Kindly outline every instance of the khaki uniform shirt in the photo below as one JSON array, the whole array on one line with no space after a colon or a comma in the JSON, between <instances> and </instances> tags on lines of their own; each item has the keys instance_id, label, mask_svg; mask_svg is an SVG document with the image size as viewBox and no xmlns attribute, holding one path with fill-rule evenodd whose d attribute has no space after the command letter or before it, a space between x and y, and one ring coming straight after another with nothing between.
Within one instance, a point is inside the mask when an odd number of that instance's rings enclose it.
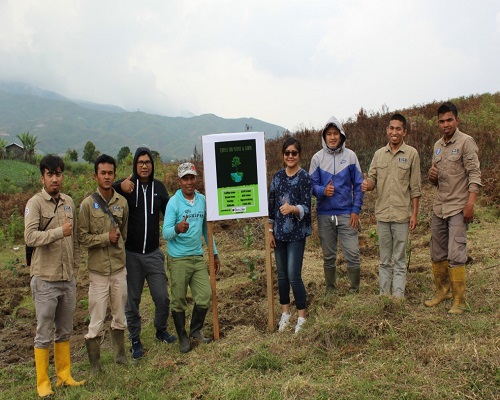
<instances>
[{"instance_id":1,"label":"khaki uniform shirt","mask_svg":"<svg viewBox=\"0 0 500 400\"><path fill-rule=\"evenodd\" d=\"M71 281L78 269L80 261L80 252L77 238L76 213L74 203L71 197L61 193L57 203L43 188L41 192L36 194L26 203L24 220L25 226L24 236L26 245L35 248L32 258L30 269L30 276L36 276L45 281ZM71 236L64 237L62 227L67 217L73 228L73 232Z\"/></svg>"},{"instance_id":2,"label":"khaki uniform shirt","mask_svg":"<svg viewBox=\"0 0 500 400\"><path fill-rule=\"evenodd\" d=\"M78 239L81 246L88 248L88 270L99 274L108 276L117 272L125 268L125 248L124 243L126 240L129 210L127 202L125 198L113 190L113 195L107 204L111 212L118 221L118 228L121 234L118 243L113 245L109 239L109 233L112 229L114 224L109 215L102 210L92 196L89 196L82 201L78 218Z\"/></svg>"},{"instance_id":3,"label":"khaki uniform shirt","mask_svg":"<svg viewBox=\"0 0 500 400\"><path fill-rule=\"evenodd\" d=\"M408 222L412 214L412 199L421 196L421 186L420 159L417 150L413 147L408 145L403 142L401 146L394 155L389 144L375 152L373 159L371 163L367 178L373 182L377 191L377 199L375 209L375 215L377 220L383 222L395 222L399 223Z\"/></svg>"},{"instance_id":4,"label":"khaki uniform shirt","mask_svg":"<svg viewBox=\"0 0 500 400\"><path fill-rule=\"evenodd\" d=\"M462 212L469 198L469 192L478 192L481 185L480 163L478 157L478 148L473 138L457 129L449 142L446 144L442 138L435 143L432 162L436 163L438 171L438 181L433 206L433 210L436 215L441 218L447 218Z\"/></svg>"}]
</instances>

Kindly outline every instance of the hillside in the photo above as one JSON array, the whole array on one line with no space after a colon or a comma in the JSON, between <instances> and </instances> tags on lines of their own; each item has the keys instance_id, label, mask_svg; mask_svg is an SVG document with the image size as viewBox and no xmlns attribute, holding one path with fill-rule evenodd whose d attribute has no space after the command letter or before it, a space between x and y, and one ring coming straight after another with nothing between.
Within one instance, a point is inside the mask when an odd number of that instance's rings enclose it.
<instances>
[{"instance_id":1,"label":"hillside","mask_svg":"<svg viewBox=\"0 0 500 400\"><path fill-rule=\"evenodd\" d=\"M147 146L159 152L163 160L182 160L190 157L195 146L201 147L200 136L208 134L245 131L247 129L266 132L268 138L276 137L286 130L282 127L252 118L225 119L212 114L201 115L188 118L154 115L141 112L129 112L108 106L101 106L83 102L76 102L54 95L49 98L34 94L23 94L5 91L0 86L0 138L4 138L9 143L17 141L16 135L27 131L36 136L39 142L36 150L40 153L54 152L63 155L68 148L77 150L81 158L86 141L92 141L100 152L115 156L122 146L127 146L133 151L140 146Z\"/></svg>"},{"instance_id":2,"label":"hillside","mask_svg":"<svg viewBox=\"0 0 500 400\"><path fill-rule=\"evenodd\" d=\"M214 234L222 265L216 284L220 339L208 345L200 344L190 353L180 354L178 344L166 345L154 340L154 306L146 286L141 305L143 329L141 338L147 352L143 359L126 367L114 365L110 338L107 332L103 335L102 354L103 374L89 377L89 365L84 342L88 321L88 274L85 253L78 274L78 292L71 343L72 373L76 379L90 379L85 385L77 388L56 388L53 362L49 368L57 398L94 400L126 398L135 399L410 399L414 400L469 399L500 399L500 350L499 346L500 294L496 283L500 278L498 238L500 207L498 154L500 150L500 93L454 99L460 108L462 129L474 136L480 146L484 185L468 232L467 311L461 316L448 314L449 300L434 308L425 307L423 302L434 294L429 251L431 210L434 188L424 181L417 229L410 234L406 299L400 300L378 295L378 253L374 216L375 192L367 192L360 217L363 228L359 237L361 256L361 285L359 295L349 295L345 260L340 252L337 262L338 291L330 297L324 297L323 262L315 216L312 235L308 238L304 260L303 277L307 290L308 320L303 331L295 336L292 327L284 332L269 332L267 328L268 306L265 260L265 219L246 219L214 222ZM33 337L36 323L34 306L29 287L30 274L24 263L23 228L23 206L32 194L26 190L15 194L0 194L0 340L3 344L0 354L0 399L30 399L35 397L35 369L33 359ZM384 143L388 113L363 113L345 123L349 144L359 155L364 171L375 149ZM410 139L424 156L437 137L434 103L402 111L411 121ZM90 164L70 164L65 175L64 188L78 203L95 187ZM29 174L24 171L24 163L3 159L0 163L0 175L19 184L28 184ZM311 154L320 147L320 132L312 130L297 132L304 146L303 166L307 167ZM266 141L269 175L282 166L281 138ZM155 171L171 193L177 188L176 165L157 162ZM276 276L273 272L274 316L280 316ZM213 314L210 310L204 332L208 337L213 331ZM126 175L131 167L125 163L118 167L118 176ZM422 170L425 181L427 160L423 156ZM38 179L29 190L38 190ZM292 303L293 318L298 317Z\"/></svg>"}]
</instances>

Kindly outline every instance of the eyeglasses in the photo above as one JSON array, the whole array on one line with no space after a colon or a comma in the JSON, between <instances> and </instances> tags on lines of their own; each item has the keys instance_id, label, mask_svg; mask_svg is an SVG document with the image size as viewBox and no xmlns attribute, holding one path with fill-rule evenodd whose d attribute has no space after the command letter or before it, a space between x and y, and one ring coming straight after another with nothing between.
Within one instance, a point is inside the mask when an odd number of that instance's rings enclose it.
<instances>
[{"instance_id":1,"label":"eyeglasses","mask_svg":"<svg viewBox=\"0 0 500 400\"><path fill-rule=\"evenodd\" d=\"M150 167L152 164L153 163L149 160L146 161L138 161L137 164L140 168L141 167L145 166Z\"/></svg>"},{"instance_id":2,"label":"eyeglasses","mask_svg":"<svg viewBox=\"0 0 500 400\"><path fill-rule=\"evenodd\" d=\"M284 154L286 157L289 157L290 155L294 157L297 157L299 153L298 151L285 151Z\"/></svg>"}]
</instances>

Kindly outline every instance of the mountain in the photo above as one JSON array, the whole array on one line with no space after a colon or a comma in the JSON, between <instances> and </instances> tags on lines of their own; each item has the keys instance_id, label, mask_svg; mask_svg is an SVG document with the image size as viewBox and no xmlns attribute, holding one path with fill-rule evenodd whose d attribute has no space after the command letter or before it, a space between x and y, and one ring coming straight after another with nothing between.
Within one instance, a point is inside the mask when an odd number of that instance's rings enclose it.
<instances>
[{"instance_id":1,"label":"mountain","mask_svg":"<svg viewBox=\"0 0 500 400\"><path fill-rule=\"evenodd\" d=\"M137 147L146 146L159 152L163 160L182 160L190 158L195 146L201 151L201 136L208 134L239 132L247 130L266 132L266 138L274 138L282 134L286 129L280 126L252 118L225 119L212 114L188 117L169 117L138 112L129 112L116 106L97 104L78 100L71 100L56 93L36 88L22 83L0 82L0 138L4 138L9 143L18 141L16 135L26 131L36 136L38 141L37 152L63 154L69 149L76 149L81 159L86 141L92 141L100 152L116 156L122 146L128 146L133 153Z\"/></svg>"}]
</instances>

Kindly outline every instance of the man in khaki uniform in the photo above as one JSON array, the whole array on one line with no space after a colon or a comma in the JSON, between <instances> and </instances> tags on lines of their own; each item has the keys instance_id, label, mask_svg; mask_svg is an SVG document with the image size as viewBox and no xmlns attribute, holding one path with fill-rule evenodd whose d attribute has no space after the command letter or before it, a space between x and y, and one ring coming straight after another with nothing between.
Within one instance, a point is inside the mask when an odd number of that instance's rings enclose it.
<instances>
[{"instance_id":1,"label":"man in khaki uniform","mask_svg":"<svg viewBox=\"0 0 500 400\"><path fill-rule=\"evenodd\" d=\"M124 332L126 328L125 307L127 299L127 289L125 261L125 244L129 212L127 201L113 189L112 185L115 179L116 162L113 157L103 154L94 163L94 178L98 184L98 191L82 201L78 221L78 237L80 244L88 249L88 266L90 283L89 290L89 302L90 320L88 332L85 336L87 350L91 366L91 373L94 374L101 371L100 356L100 342L109 300L112 315L111 330L115 363L122 364L128 364L124 348Z\"/></svg>"},{"instance_id":2,"label":"man in khaki uniform","mask_svg":"<svg viewBox=\"0 0 500 400\"><path fill-rule=\"evenodd\" d=\"M386 146L376 151L372 160L368 174L364 179L362 185L362 191L372 191L376 186L377 196L375 212L380 253L379 276L379 294L392 295L397 298L404 298L406 282L406 255L408 232L416 228L419 202L421 195L420 157L416 149L403 142L407 132L405 116L395 113L390 119L386 132L389 140ZM391 263L394 257L394 271Z\"/></svg>"},{"instance_id":3,"label":"man in khaki uniform","mask_svg":"<svg viewBox=\"0 0 500 400\"><path fill-rule=\"evenodd\" d=\"M36 335L34 341L34 348L38 396L45 397L54 394L48 373L49 365L49 349L54 329L54 359L58 385L81 386L85 381L76 381L72 378L70 370L70 338L73 328L73 315L76 304L76 274L78 269L80 256L77 238L75 207L72 198L60 192L63 181L64 162L59 156L47 155L40 162L41 181L43 185L42 191L34 195L28 202L25 209L25 230L24 235L26 245L34 248L30 266L31 281L30 285L35 306L37 322Z\"/></svg>"},{"instance_id":4,"label":"man in khaki uniform","mask_svg":"<svg viewBox=\"0 0 500 400\"><path fill-rule=\"evenodd\" d=\"M467 260L467 229L474 216L474 205L481 185L480 163L478 157L478 148L473 138L458 130L459 119L457 107L452 102L446 102L438 108L438 123L442 138L435 143L432 161L432 166L429 170L429 178L432 184L437 187L433 205L433 215L431 225L431 249L432 267L436 291L434 299L424 302L427 307L435 306L447 298L451 283L453 299L453 306L448 312L454 314L461 314L466 305L465 298L465 264Z\"/></svg>"}]
</instances>

